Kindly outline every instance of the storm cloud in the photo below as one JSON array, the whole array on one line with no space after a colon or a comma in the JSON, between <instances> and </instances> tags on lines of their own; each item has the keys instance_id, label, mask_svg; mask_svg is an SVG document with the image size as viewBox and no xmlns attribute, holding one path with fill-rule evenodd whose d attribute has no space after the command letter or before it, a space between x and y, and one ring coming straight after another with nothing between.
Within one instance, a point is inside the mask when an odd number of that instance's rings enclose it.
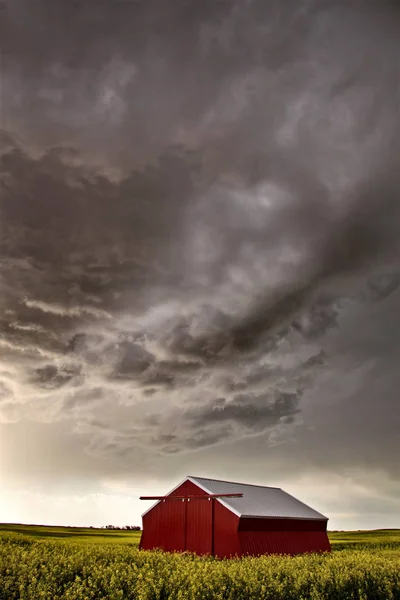
<instances>
[{"instance_id":1,"label":"storm cloud","mask_svg":"<svg viewBox=\"0 0 400 600\"><path fill-rule=\"evenodd\" d=\"M270 477L324 469L336 474L346 468L366 470L369 465L387 477L399 478L397 462L399 412L397 362L400 349L398 310L400 279L400 46L400 12L395 2L279 1L167 2L53 2L4 0L1 9L5 32L2 42L0 304L0 418L3 441L4 472L10 480L40 471L44 481L56 477L94 479L151 473L167 479L196 464L202 469L218 446L219 470L226 472L232 444L238 448L235 468L247 473L246 459L268 452ZM265 468L256 461L253 478Z\"/></svg>"}]
</instances>

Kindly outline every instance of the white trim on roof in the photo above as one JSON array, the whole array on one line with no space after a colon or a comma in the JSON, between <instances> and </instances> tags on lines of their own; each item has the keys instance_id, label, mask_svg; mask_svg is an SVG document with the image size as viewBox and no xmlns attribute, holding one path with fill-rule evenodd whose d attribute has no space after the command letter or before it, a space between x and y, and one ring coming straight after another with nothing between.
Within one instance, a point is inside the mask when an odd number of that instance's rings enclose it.
<instances>
[{"instance_id":1,"label":"white trim on roof","mask_svg":"<svg viewBox=\"0 0 400 600\"><path fill-rule=\"evenodd\" d=\"M287 516L270 516L246 514L240 514L241 519L249 519L247 518L256 519L260 519L267 520L269 519L274 520L278 519L279 521L284 520L289 520L294 521L294 520L317 521L321 521L328 520L328 518L323 516L321 518L313 517L309 517ZM230 510L234 510L231 507Z\"/></svg>"},{"instance_id":2,"label":"white trim on roof","mask_svg":"<svg viewBox=\"0 0 400 600\"><path fill-rule=\"evenodd\" d=\"M142 512L141 518L142 518L151 510L160 503L161 503L161 500L157 500L154 504L147 509L143 514ZM186 477L185 479L178 484L166 494L163 495L169 495L178 488L190 478Z\"/></svg>"},{"instance_id":3,"label":"white trim on roof","mask_svg":"<svg viewBox=\"0 0 400 600\"><path fill-rule=\"evenodd\" d=\"M187 476L186 478L179 483L165 495L168 496L182 485L187 481L189 481L209 494L212 494L212 492L199 482L195 478L191 476ZM221 499L216 499L224 506L239 517L241 516L241 513L234 509ZM153 504L143 513L142 512L141 519L150 511L156 506L161 503L161 500L158 500ZM232 483L230 482L220 482L223 483Z\"/></svg>"},{"instance_id":4,"label":"white trim on roof","mask_svg":"<svg viewBox=\"0 0 400 600\"><path fill-rule=\"evenodd\" d=\"M186 477L190 482L204 490L206 493L210 494L214 493L207 488L194 477L190 476ZM226 503L223 499L219 498L215 499L219 502L230 511L237 515L239 518L241 515L241 513ZM221 493L225 493L222 490Z\"/></svg>"}]
</instances>

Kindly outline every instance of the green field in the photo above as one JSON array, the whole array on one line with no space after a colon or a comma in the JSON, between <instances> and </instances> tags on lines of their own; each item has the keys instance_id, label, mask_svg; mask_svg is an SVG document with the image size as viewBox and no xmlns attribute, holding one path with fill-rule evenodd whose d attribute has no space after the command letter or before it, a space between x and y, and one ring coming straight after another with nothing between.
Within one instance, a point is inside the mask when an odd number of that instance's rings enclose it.
<instances>
[{"instance_id":1,"label":"green field","mask_svg":"<svg viewBox=\"0 0 400 600\"><path fill-rule=\"evenodd\" d=\"M367 548L371 545L389 545L400 550L400 529L391 529L387 530L354 531L342 532L329 532L329 537L331 545L333 549L345 548L362 546Z\"/></svg>"},{"instance_id":2,"label":"green field","mask_svg":"<svg viewBox=\"0 0 400 600\"><path fill-rule=\"evenodd\" d=\"M17 534L25 536L34 540L61 540L79 542L92 542L101 544L106 543L139 545L141 535L141 531L114 530L110 530L91 528L65 527L13 524L0 524L0 540L9 534L13 535Z\"/></svg>"},{"instance_id":3,"label":"green field","mask_svg":"<svg viewBox=\"0 0 400 600\"><path fill-rule=\"evenodd\" d=\"M37 540L63 540L79 542L109 543L126 544L138 546L141 535L141 531L109 530L92 528L65 527L34 525L10 524L0 524L0 539L8 533L24 535ZM389 545L400 548L400 528L390 530L352 531L329 532L329 538L333 549L340 549L350 547L367 547L371 544Z\"/></svg>"},{"instance_id":4,"label":"green field","mask_svg":"<svg viewBox=\"0 0 400 600\"><path fill-rule=\"evenodd\" d=\"M95 529L13 525L0 525L0 600L67 600L123 599L134 600L288 600L400 600L400 530L386 530L362 532L333 532L329 534L334 552L321 555L305 555L294 557L270 556L222 561L185 554L174 554L138 551L140 532Z\"/></svg>"}]
</instances>

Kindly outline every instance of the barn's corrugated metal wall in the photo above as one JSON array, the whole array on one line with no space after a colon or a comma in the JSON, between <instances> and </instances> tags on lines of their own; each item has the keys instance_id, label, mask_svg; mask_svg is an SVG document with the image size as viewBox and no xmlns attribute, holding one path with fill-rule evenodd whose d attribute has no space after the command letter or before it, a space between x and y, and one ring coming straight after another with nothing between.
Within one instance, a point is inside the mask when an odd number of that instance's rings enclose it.
<instances>
[{"instance_id":1,"label":"barn's corrugated metal wall","mask_svg":"<svg viewBox=\"0 0 400 600\"><path fill-rule=\"evenodd\" d=\"M147 549L151 549L160 548L167 551L184 551L184 525L185 507L183 502L175 501L173 502L161 502L143 518L143 531L141 539L140 546Z\"/></svg>"},{"instance_id":2,"label":"barn's corrugated metal wall","mask_svg":"<svg viewBox=\"0 0 400 600\"><path fill-rule=\"evenodd\" d=\"M237 531L239 522L239 517L237 516L217 501L214 500L214 554L220 558L228 558L235 555L239 556L241 554L241 550Z\"/></svg>"},{"instance_id":3,"label":"barn's corrugated metal wall","mask_svg":"<svg viewBox=\"0 0 400 600\"><path fill-rule=\"evenodd\" d=\"M195 552L199 554L209 554L212 552L211 539L212 515L211 502L206 499L194 500L187 500L187 527L186 550L190 552Z\"/></svg>"},{"instance_id":4,"label":"barn's corrugated metal wall","mask_svg":"<svg viewBox=\"0 0 400 600\"><path fill-rule=\"evenodd\" d=\"M322 520L296 519L291 519L287 518L283 519L279 518L261 518L241 517L239 524L239 530L254 531L326 531L327 522Z\"/></svg>"},{"instance_id":5,"label":"barn's corrugated metal wall","mask_svg":"<svg viewBox=\"0 0 400 600\"><path fill-rule=\"evenodd\" d=\"M321 552L330 550L329 542L326 533L320 532L294 531L239 531L239 537L242 555L279 554L287 554L294 555L309 552Z\"/></svg>"},{"instance_id":6,"label":"barn's corrugated metal wall","mask_svg":"<svg viewBox=\"0 0 400 600\"><path fill-rule=\"evenodd\" d=\"M165 550L171 550L195 552L199 554L208 554L212 552L212 540L211 536L212 502L207 499L193 500L160 502L143 517L143 532L140 547L146 549L161 548ZM205 495L203 491L188 480L170 494L171 496L194 495Z\"/></svg>"}]
</instances>

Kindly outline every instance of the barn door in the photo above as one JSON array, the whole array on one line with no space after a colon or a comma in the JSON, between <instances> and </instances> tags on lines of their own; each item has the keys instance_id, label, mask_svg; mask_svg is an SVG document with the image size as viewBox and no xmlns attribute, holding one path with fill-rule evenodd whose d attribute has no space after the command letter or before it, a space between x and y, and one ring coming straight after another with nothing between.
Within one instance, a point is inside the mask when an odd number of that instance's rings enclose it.
<instances>
[{"instance_id":1,"label":"barn door","mask_svg":"<svg viewBox=\"0 0 400 600\"><path fill-rule=\"evenodd\" d=\"M166 551L183 551L185 544L185 503L181 501L163 501L153 510L157 510L157 530L155 534L155 538L159 547Z\"/></svg>"},{"instance_id":2,"label":"barn door","mask_svg":"<svg viewBox=\"0 0 400 600\"><path fill-rule=\"evenodd\" d=\"M213 500L206 498L204 499L189 499L184 503L187 505L186 524L186 550L189 552L195 552L199 554L212 554L212 510Z\"/></svg>"}]
</instances>

